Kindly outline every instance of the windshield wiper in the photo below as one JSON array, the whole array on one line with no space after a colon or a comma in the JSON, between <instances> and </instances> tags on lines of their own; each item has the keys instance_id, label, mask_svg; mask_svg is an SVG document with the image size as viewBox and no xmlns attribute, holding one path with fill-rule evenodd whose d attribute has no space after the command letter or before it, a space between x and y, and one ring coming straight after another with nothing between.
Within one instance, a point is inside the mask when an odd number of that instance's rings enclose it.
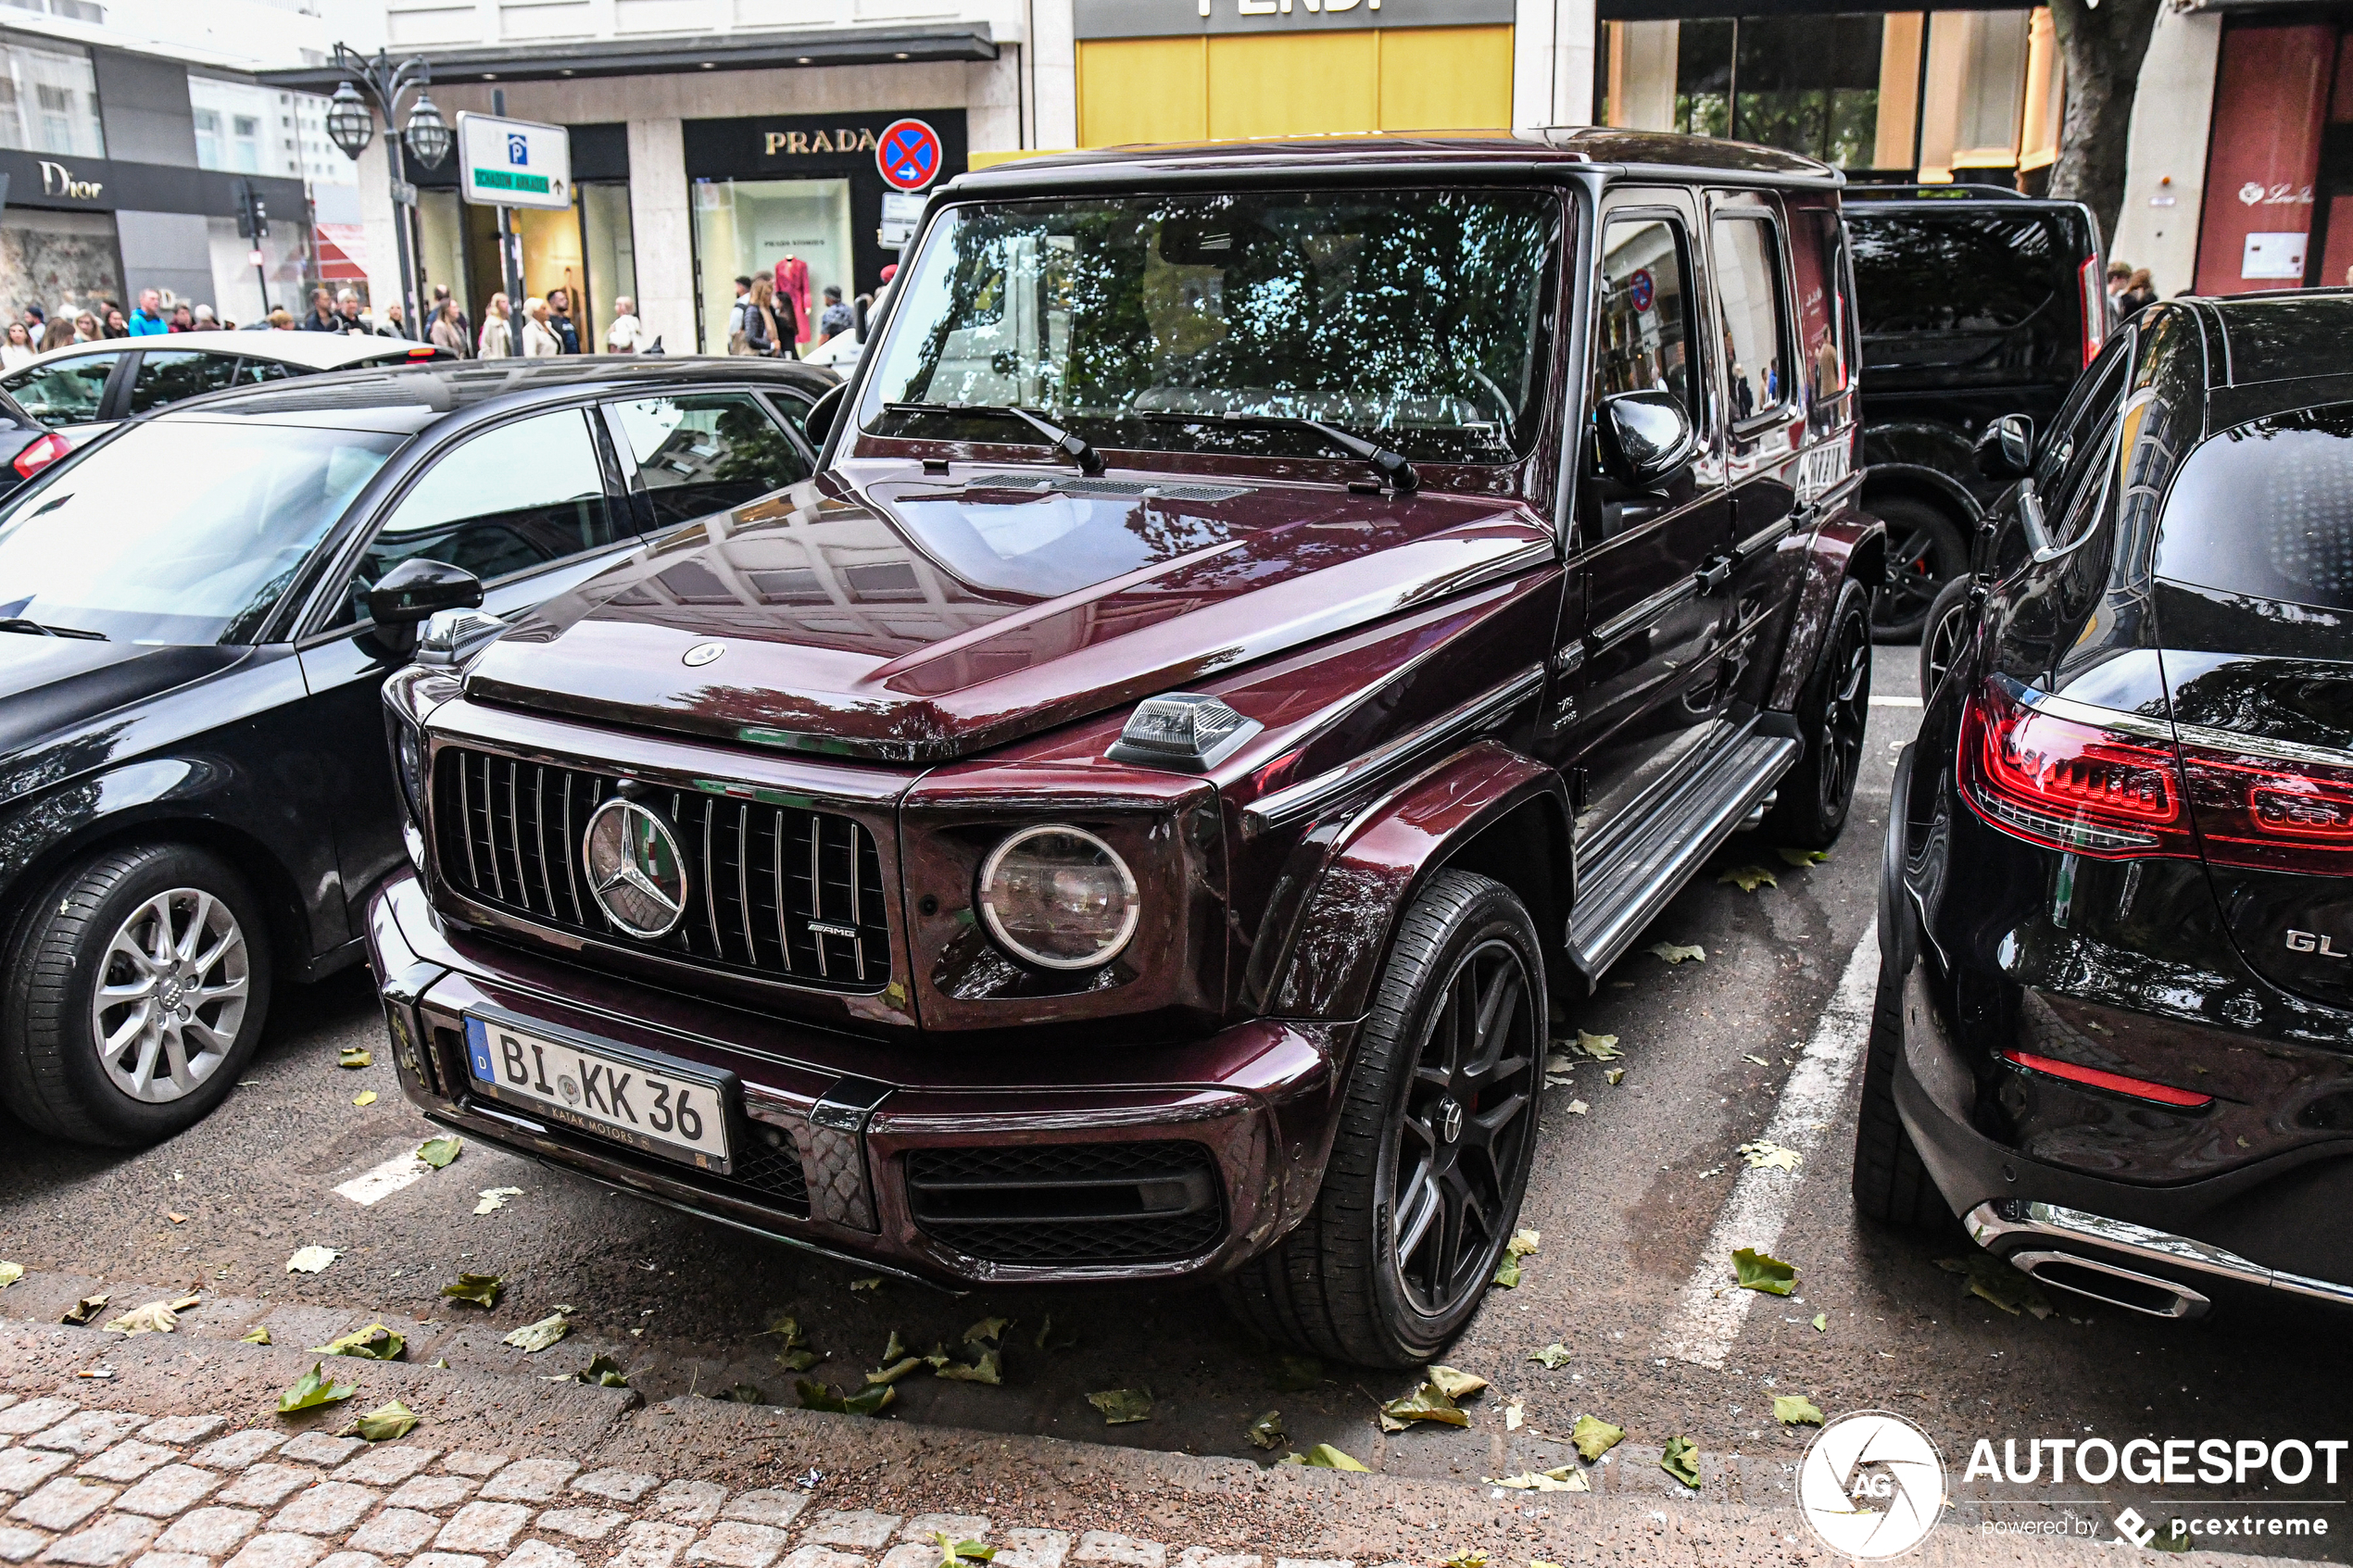
<instances>
[{"instance_id":1,"label":"windshield wiper","mask_svg":"<svg viewBox=\"0 0 2353 1568\"><path fill-rule=\"evenodd\" d=\"M0 617L0 631L51 637L105 641L109 640L105 633L95 631L48 625L22 617Z\"/></svg>"},{"instance_id":2,"label":"windshield wiper","mask_svg":"<svg viewBox=\"0 0 2353 1568\"><path fill-rule=\"evenodd\" d=\"M1052 450L1075 462L1086 476L1093 477L1103 473L1106 463L1098 451L1082 437L1063 430L1042 418L1018 407L980 404L962 404L919 401L885 402L884 411L995 417L1016 420L1031 426Z\"/></svg>"},{"instance_id":3,"label":"windshield wiper","mask_svg":"<svg viewBox=\"0 0 2353 1568\"><path fill-rule=\"evenodd\" d=\"M1134 412L1130 417L1154 421L1196 424L1220 423L1282 426L1308 431L1368 463L1386 485L1403 494L1418 490L1419 476L1410 460L1401 453L1379 446L1329 424L1302 416L1244 413L1186 413L1153 410Z\"/></svg>"}]
</instances>

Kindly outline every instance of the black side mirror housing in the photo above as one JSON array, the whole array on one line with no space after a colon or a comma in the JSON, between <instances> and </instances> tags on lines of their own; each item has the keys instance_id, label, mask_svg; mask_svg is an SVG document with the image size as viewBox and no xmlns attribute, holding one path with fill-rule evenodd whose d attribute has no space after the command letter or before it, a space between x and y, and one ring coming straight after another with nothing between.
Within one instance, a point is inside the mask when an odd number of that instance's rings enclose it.
<instances>
[{"instance_id":1,"label":"black side mirror housing","mask_svg":"<svg viewBox=\"0 0 2353 1568\"><path fill-rule=\"evenodd\" d=\"M473 573L447 563L414 557L396 565L366 592L362 599L378 627L414 627L439 611L476 608L484 604L484 585Z\"/></svg>"},{"instance_id":2,"label":"black side mirror housing","mask_svg":"<svg viewBox=\"0 0 2353 1568\"><path fill-rule=\"evenodd\" d=\"M1974 445L1974 455L1979 470L1985 477L1997 480L2017 480L2028 476L2032 470L2034 447L2034 425L2031 417L2021 414L2007 414L1989 421Z\"/></svg>"},{"instance_id":3,"label":"black side mirror housing","mask_svg":"<svg viewBox=\"0 0 2353 1568\"><path fill-rule=\"evenodd\" d=\"M829 438L847 395L849 383L842 381L820 395L812 406L806 417L804 428L812 447L822 449Z\"/></svg>"},{"instance_id":4,"label":"black side mirror housing","mask_svg":"<svg viewBox=\"0 0 2353 1568\"><path fill-rule=\"evenodd\" d=\"M1613 394L1601 398L1594 416L1600 460L1606 474L1629 489L1650 490L1690 465L1697 455L1697 434L1680 398L1665 389Z\"/></svg>"}]
</instances>

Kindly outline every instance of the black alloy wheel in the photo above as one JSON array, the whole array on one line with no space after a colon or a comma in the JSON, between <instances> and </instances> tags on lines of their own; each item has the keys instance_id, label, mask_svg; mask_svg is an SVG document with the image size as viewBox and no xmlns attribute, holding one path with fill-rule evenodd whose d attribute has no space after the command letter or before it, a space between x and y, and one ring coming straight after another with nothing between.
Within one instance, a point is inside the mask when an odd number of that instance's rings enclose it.
<instances>
[{"instance_id":1,"label":"black alloy wheel","mask_svg":"<svg viewBox=\"0 0 2353 1568\"><path fill-rule=\"evenodd\" d=\"M1814 671L1794 712L1805 740L1806 753L1780 783L1777 802L1762 829L1777 842L1794 847L1828 848L1843 831L1859 775L1868 725L1872 647L1869 593L1849 578L1842 583Z\"/></svg>"},{"instance_id":2,"label":"black alloy wheel","mask_svg":"<svg viewBox=\"0 0 2353 1568\"><path fill-rule=\"evenodd\" d=\"M1341 1119L1315 1204L1292 1231L1225 1284L1227 1305L1258 1334L1324 1358L1381 1367L1416 1366L1437 1354L1469 1321L1493 1275L1516 1221L1534 1155L1548 1009L1540 935L1526 908L1511 890L1488 877L1454 869L1437 872L1401 915L1351 1064Z\"/></svg>"},{"instance_id":3,"label":"black alloy wheel","mask_svg":"<svg viewBox=\"0 0 2353 1568\"><path fill-rule=\"evenodd\" d=\"M1523 1170L1525 1147L1535 1122L1535 1075L1542 1043L1529 1007L1535 997L1520 950L1499 936L1486 941L1459 960L1426 1035L1399 1114L1393 1122L1387 1160L1392 1253L1402 1287L1416 1311L1428 1318L1443 1318L1484 1287L1511 1233L1521 1195L1514 1175Z\"/></svg>"},{"instance_id":4,"label":"black alloy wheel","mask_svg":"<svg viewBox=\"0 0 2353 1568\"><path fill-rule=\"evenodd\" d=\"M1923 702L1930 699L1960 654L1969 632L1972 580L1965 574L1947 584L1931 606L1922 633L1920 658L1920 693Z\"/></svg>"},{"instance_id":5,"label":"black alloy wheel","mask_svg":"<svg viewBox=\"0 0 2353 1568\"><path fill-rule=\"evenodd\" d=\"M1968 571L1969 539L1960 522L1929 503L1906 497L1881 497L1867 504L1887 527L1887 582L1872 609L1872 629L1880 642L1907 642L1920 636L1934 600L1949 582Z\"/></svg>"}]
</instances>

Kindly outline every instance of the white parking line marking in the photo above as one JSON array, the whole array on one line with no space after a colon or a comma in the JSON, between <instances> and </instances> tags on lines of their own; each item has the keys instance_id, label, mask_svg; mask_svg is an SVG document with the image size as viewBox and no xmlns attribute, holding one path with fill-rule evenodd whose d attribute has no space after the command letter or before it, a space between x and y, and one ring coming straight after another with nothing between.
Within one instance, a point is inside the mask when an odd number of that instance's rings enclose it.
<instances>
[{"instance_id":1,"label":"white parking line marking","mask_svg":"<svg viewBox=\"0 0 2353 1568\"><path fill-rule=\"evenodd\" d=\"M334 1187L335 1194L364 1207L372 1206L383 1198L411 1185L430 1173L431 1168L415 1157L414 1144L403 1144L400 1152L371 1170Z\"/></svg>"},{"instance_id":2,"label":"white parking line marking","mask_svg":"<svg viewBox=\"0 0 2353 1568\"><path fill-rule=\"evenodd\" d=\"M1869 698L1870 706L1912 709L1921 709L1925 706L1922 698L1909 696L1873 695Z\"/></svg>"},{"instance_id":3,"label":"white parking line marking","mask_svg":"<svg viewBox=\"0 0 2353 1568\"><path fill-rule=\"evenodd\" d=\"M1731 1253L1743 1246L1770 1253L1788 1221L1804 1172L1810 1170L1822 1132L1835 1125L1844 1092L1869 1032L1880 959L1875 920L1860 939L1821 1019L1780 1096L1772 1121L1761 1137L1802 1152L1807 1160L1795 1173L1743 1167L1687 1285L1680 1311L1653 1354L1721 1369L1757 1293L1731 1285Z\"/></svg>"}]
</instances>

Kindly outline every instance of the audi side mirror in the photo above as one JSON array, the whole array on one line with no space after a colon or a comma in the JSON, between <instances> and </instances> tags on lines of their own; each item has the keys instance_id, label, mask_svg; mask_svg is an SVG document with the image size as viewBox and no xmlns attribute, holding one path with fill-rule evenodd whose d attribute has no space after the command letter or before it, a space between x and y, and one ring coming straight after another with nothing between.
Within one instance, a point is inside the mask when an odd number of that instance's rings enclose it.
<instances>
[{"instance_id":1,"label":"audi side mirror","mask_svg":"<svg viewBox=\"0 0 2353 1568\"><path fill-rule=\"evenodd\" d=\"M1997 480L2015 480L2026 477L2033 469L2034 428L2032 418L2022 414L2007 414L1990 420L1975 444L1974 454L1979 471L1985 477Z\"/></svg>"},{"instance_id":2,"label":"audi side mirror","mask_svg":"<svg viewBox=\"0 0 2353 1568\"><path fill-rule=\"evenodd\" d=\"M484 602L484 585L475 574L449 564L422 558L412 558L393 568L363 595L363 602L378 627L412 627L440 611L477 608Z\"/></svg>"},{"instance_id":3,"label":"audi side mirror","mask_svg":"<svg viewBox=\"0 0 2353 1568\"><path fill-rule=\"evenodd\" d=\"M1602 468L1613 479L1630 489L1650 490L1690 465L1697 455L1697 434L1684 408L1675 394L1661 389L1613 394L1601 399L1594 417Z\"/></svg>"}]
</instances>

